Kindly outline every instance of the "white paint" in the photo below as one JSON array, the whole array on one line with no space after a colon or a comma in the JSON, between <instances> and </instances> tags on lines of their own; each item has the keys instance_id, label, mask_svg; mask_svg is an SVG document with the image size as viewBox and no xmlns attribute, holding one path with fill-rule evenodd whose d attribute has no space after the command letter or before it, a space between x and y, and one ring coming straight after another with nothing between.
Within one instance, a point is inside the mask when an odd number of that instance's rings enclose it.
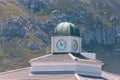
<instances>
[{"instance_id":1,"label":"white paint","mask_svg":"<svg viewBox=\"0 0 120 80\"><path fill-rule=\"evenodd\" d=\"M52 41L51 46L51 53L53 53L54 49L54 41L53 43L54 39L52 36L51 41Z\"/></svg>"},{"instance_id":2,"label":"white paint","mask_svg":"<svg viewBox=\"0 0 120 80\"><path fill-rule=\"evenodd\" d=\"M65 62L59 61L60 62L57 61L53 62L55 61L51 62L47 62L37 63L33 63L30 65L49 65L47 64L56 65L76 65L76 63L74 62L67 62L63 61Z\"/></svg>"},{"instance_id":3,"label":"white paint","mask_svg":"<svg viewBox=\"0 0 120 80\"><path fill-rule=\"evenodd\" d=\"M81 54L86 57L92 59L96 59L96 54L95 53L83 52Z\"/></svg>"},{"instance_id":4,"label":"white paint","mask_svg":"<svg viewBox=\"0 0 120 80\"><path fill-rule=\"evenodd\" d=\"M90 76L101 77L101 65L99 64L77 64L76 67L76 73L83 75Z\"/></svg>"},{"instance_id":5,"label":"white paint","mask_svg":"<svg viewBox=\"0 0 120 80\"><path fill-rule=\"evenodd\" d=\"M76 53L80 53L80 37L70 36L71 42L70 41L71 49L70 47L71 52ZM75 39L78 43L78 48L75 52L73 49L73 45L72 44Z\"/></svg>"},{"instance_id":6,"label":"white paint","mask_svg":"<svg viewBox=\"0 0 120 80\"><path fill-rule=\"evenodd\" d=\"M84 66L97 67L101 68L102 64L103 63L95 63L97 64L90 62L83 62L85 63L81 62L76 62L76 64Z\"/></svg>"},{"instance_id":7,"label":"white paint","mask_svg":"<svg viewBox=\"0 0 120 80\"><path fill-rule=\"evenodd\" d=\"M80 44L81 40L80 37L70 36L61 36L57 37L52 37L52 45L51 43L52 47L52 50L51 48L52 52L53 53L71 53L69 52L74 53L80 53L81 43ZM58 50L56 46L58 40L59 40L62 39L66 41L67 45L65 49L63 50ZM78 43L78 49L75 51L73 51L72 46L73 48L72 44L73 40L76 40Z\"/></svg>"},{"instance_id":8,"label":"white paint","mask_svg":"<svg viewBox=\"0 0 120 80\"><path fill-rule=\"evenodd\" d=\"M75 78L76 76L77 80L81 80L82 79L83 80L83 78L82 78L77 74L75 72Z\"/></svg>"},{"instance_id":9,"label":"white paint","mask_svg":"<svg viewBox=\"0 0 120 80\"><path fill-rule=\"evenodd\" d=\"M75 55L74 57L70 52L69 55L74 61L76 59Z\"/></svg>"},{"instance_id":10,"label":"white paint","mask_svg":"<svg viewBox=\"0 0 120 80\"><path fill-rule=\"evenodd\" d=\"M69 48L70 44L69 42L70 42L69 36L65 36L61 37L54 37L54 41L53 41L54 43L53 47L54 45L53 53L65 53L69 52L70 48L70 46ZM57 46L57 41L59 40L62 39L66 41L66 48L63 50L58 50L56 44Z\"/></svg>"},{"instance_id":11,"label":"white paint","mask_svg":"<svg viewBox=\"0 0 120 80\"><path fill-rule=\"evenodd\" d=\"M61 62L56 62L52 61L54 62L48 62L36 63L32 63L31 66L31 71L33 72L48 71L52 71L50 72L55 71L73 71L78 74L83 75L90 76L101 77L101 70L102 64L93 64L93 63L89 61L89 63L75 62L66 62L68 61L64 62L60 61Z\"/></svg>"},{"instance_id":12,"label":"white paint","mask_svg":"<svg viewBox=\"0 0 120 80\"><path fill-rule=\"evenodd\" d=\"M76 71L82 72L86 72L90 73L94 72L95 73L99 73L101 70L101 68L93 66L89 66L81 65L77 65L76 69L78 70Z\"/></svg>"},{"instance_id":13,"label":"white paint","mask_svg":"<svg viewBox=\"0 0 120 80\"><path fill-rule=\"evenodd\" d=\"M43 65L45 64L39 65L32 65L31 70L33 71L31 72L40 71L75 71L75 64L70 64L72 63L67 64L63 64L62 63L58 64L47 64Z\"/></svg>"}]
</instances>

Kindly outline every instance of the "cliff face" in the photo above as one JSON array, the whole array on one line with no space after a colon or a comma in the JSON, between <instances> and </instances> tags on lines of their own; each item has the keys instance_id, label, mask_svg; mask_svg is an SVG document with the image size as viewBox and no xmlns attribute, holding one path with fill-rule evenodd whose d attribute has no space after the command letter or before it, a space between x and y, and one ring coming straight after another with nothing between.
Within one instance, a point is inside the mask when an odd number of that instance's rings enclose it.
<instances>
[{"instance_id":1,"label":"cliff face","mask_svg":"<svg viewBox=\"0 0 120 80\"><path fill-rule=\"evenodd\" d=\"M107 28L93 29L88 29L84 30L80 33L82 33L82 38L83 44L88 44L86 45L94 44L109 45L115 45L120 43L120 27L110 27L112 28Z\"/></svg>"},{"instance_id":2,"label":"cliff face","mask_svg":"<svg viewBox=\"0 0 120 80\"><path fill-rule=\"evenodd\" d=\"M119 43L119 36L120 14L118 13L120 8L120 6L118 5L120 2L116 0L115 1L111 0L97 0L99 1L93 0L67 0L63 2L64 1L54 0L40 0L42 1L36 0L32 1L24 0L20 0L25 6L25 7L33 12L38 12L41 14L45 15L47 11L48 13L49 11L50 16L49 20L48 18L49 23L53 24L57 24L61 22L66 21L72 22L80 27L83 40L83 44L93 44L91 43L106 45L114 45L118 43ZM57 25L52 25L55 26Z\"/></svg>"},{"instance_id":3,"label":"cliff face","mask_svg":"<svg viewBox=\"0 0 120 80\"><path fill-rule=\"evenodd\" d=\"M54 0L19 0L14 1L14 0L9 1L5 0L8 2L2 1L1 2L2 6L3 4L7 4L3 6L5 7L9 5L10 7L10 3L12 3L11 5L15 7L17 6L20 12L22 9L23 11L26 10L23 16L23 13L19 12L20 15L19 16L17 15L13 17L11 16L8 17L10 18L5 18L4 22L2 23L1 24L1 36L0 38L5 39L11 39L14 37L20 37L25 38L26 36L29 40L29 35L32 34L34 35L38 37L37 38L41 39L46 42L48 42L42 39L44 39L48 37L46 34L50 33L49 34L50 37L51 36L53 31L54 31L55 26L61 22L66 21L67 21L71 22L75 24L80 28L83 40L83 44L93 44L91 43L106 45L114 45L118 43L119 43L119 34L120 16L119 12L120 6L118 5L119 3L119 1L115 0L116 1L110 0L101 0L95 1L97 0L67 0L63 2L64 1ZM8 13L6 8L5 10L1 5L1 10L2 8L5 13ZM30 32L31 29L34 32L32 33ZM27 10L29 11L30 11L28 15ZM43 22L43 18L45 18L44 20ZM49 40L48 44L50 42ZM40 21L37 20L39 19ZM32 13L32 17L31 15Z\"/></svg>"},{"instance_id":4,"label":"cliff face","mask_svg":"<svg viewBox=\"0 0 120 80\"><path fill-rule=\"evenodd\" d=\"M113 57L116 57L114 61L112 64L117 65L116 70L113 70L113 72L118 72L119 69L117 69L120 65L120 64L117 64L119 57L120 45L119 47L120 39L120 1L118 0L1 0L0 3L0 55L0 63L4 66L0 66L0 71L7 70L11 69L15 68L14 65L18 65L15 67L18 68L25 66L28 66L28 59L36 57L44 54L39 54L41 53L50 51L50 47L51 37L54 30L57 25L61 22L66 21L71 22L78 26L79 27L82 39L82 43L84 47L88 47L87 50L91 49L91 47L94 48L90 51L99 53L98 56L99 59L104 60L107 65L106 70L110 71L112 67L109 62L111 58L113 53L118 53ZM113 46L108 51L109 46ZM9 66L9 68L7 67L5 66Z\"/></svg>"}]
</instances>

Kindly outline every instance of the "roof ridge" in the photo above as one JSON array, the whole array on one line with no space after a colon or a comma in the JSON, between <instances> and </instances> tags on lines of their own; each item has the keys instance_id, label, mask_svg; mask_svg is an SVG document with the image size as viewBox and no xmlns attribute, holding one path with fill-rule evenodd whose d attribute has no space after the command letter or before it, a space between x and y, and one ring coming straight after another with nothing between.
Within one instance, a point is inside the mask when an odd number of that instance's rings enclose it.
<instances>
[{"instance_id":1,"label":"roof ridge","mask_svg":"<svg viewBox=\"0 0 120 80\"><path fill-rule=\"evenodd\" d=\"M24 70L29 68L31 67L27 67L23 68L12 70L4 72L1 72L0 75L5 74L6 74L19 71Z\"/></svg>"},{"instance_id":2,"label":"roof ridge","mask_svg":"<svg viewBox=\"0 0 120 80\"><path fill-rule=\"evenodd\" d=\"M102 63L102 61L100 60L89 58L91 60L96 61Z\"/></svg>"},{"instance_id":3,"label":"roof ridge","mask_svg":"<svg viewBox=\"0 0 120 80\"><path fill-rule=\"evenodd\" d=\"M31 62L38 59L50 56L51 55L53 54L49 54L47 55L42 56L35 58L32 59L28 62Z\"/></svg>"},{"instance_id":4,"label":"roof ridge","mask_svg":"<svg viewBox=\"0 0 120 80\"><path fill-rule=\"evenodd\" d=\"M76 73L74 74L77 79L78 80L86 80L81 77Z\"/></svg>"},{"instance_id":5,"label":"roof ridge","mask_svg":"<svg viewBox=\"0 0 120 80\"><path fill-rule=\"evenodd\" d=\"M78 57L76 57L70 53L67 54L74 60L78 59L76 58Z\"/></svg>"}]
</instances>

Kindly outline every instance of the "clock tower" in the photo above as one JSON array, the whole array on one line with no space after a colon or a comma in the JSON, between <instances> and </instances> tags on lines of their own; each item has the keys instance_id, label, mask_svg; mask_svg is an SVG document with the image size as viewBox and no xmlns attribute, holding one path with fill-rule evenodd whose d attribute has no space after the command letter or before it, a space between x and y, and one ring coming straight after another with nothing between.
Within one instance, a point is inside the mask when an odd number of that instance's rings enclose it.
<instances>
[{"instance_id":1,"label":"clock tower","mask_svg":"<svg viewBox=\"0 0 120 80\"><path fill-rule=\"evenodd\" d=\"M32 74L78 74L88 76L101 77L101 70L103 63L100 61L96 60L94 56L92 54L86 53L81 53L81 41L79 29L73 24L69 22L62 22L55 28L54 35L52 37L52 47L51 54L46 55L44 56L33 59L30 61L32 66L31 71Z\"/></svg>"},{"instance_id":2,"label":"clock tower","mask_svg":"<svg viewBox=\"0 0 120 80\"><path fill-rule=\"evenodd\" d=\"M77 53L75 54L80 53L81 49L81 41L79 29L73 24L69 22L63 22L59 24L55 29L54 33L52 37L52 50L51 50L53 54L55 54L62 53L60 54L69 53Z\"/></svg>"}]
</instances>

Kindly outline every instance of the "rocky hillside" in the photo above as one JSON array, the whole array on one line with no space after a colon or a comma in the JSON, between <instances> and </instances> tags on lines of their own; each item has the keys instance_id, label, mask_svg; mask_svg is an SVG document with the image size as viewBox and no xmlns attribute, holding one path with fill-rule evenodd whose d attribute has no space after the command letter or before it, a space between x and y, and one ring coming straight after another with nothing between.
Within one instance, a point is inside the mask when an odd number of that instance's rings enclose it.
<instances>
[{"instance_id":1,"label":"rocky hillside","mask_svg":"<svg viewBox=\"0 0 120 80\"><path fill-rule=\"evenodd\" d=\"M64 21L68 21L73 23L79 27L82 39L83 49L83 50L87 51L96 52L98 56L97 55L98 59L103 60L105 63L104 70L109 71L116 73L120 73L120 68L119 70L120 64L119 62L120 58L120 27L120 1L118 0L0 0L0 53L0 61L1 65L0 67L0 71L2 71L29 66L28 61L32 58L42 55L47 52L50 51L50 39L55 28L57 24Z\"/></svg>"}]
</instances>

